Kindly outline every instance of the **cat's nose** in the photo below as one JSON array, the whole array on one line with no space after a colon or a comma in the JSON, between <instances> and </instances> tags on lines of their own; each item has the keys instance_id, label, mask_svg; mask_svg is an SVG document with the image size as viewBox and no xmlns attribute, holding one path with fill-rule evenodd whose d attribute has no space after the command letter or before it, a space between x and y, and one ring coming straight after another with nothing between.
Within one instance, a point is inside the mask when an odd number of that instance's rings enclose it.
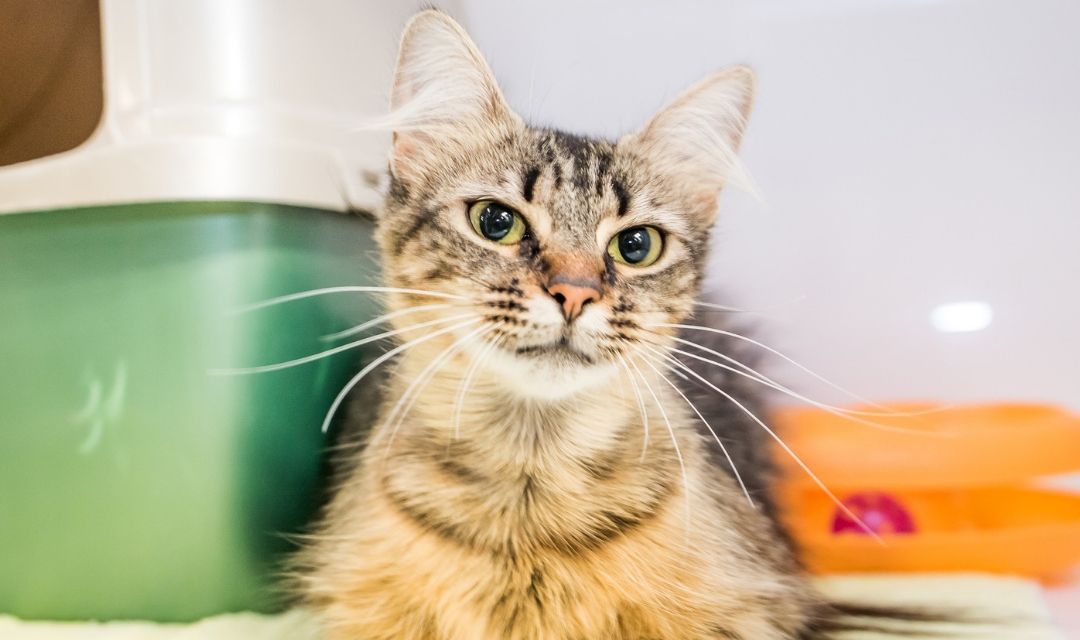
<instances>
[{"instance_id":1,"label":"cat's nose","mask_svg":"<svg viewBox=\"0 0 1080 640\"><path fill-rule=\"evenodd\" d=\"M564 316L568 322L572 321L577 318L588 303L598 300L601 296L599 280L574 278L556 275L546 287L549 294L561 305Z\"/></svg>"}]
</instances>

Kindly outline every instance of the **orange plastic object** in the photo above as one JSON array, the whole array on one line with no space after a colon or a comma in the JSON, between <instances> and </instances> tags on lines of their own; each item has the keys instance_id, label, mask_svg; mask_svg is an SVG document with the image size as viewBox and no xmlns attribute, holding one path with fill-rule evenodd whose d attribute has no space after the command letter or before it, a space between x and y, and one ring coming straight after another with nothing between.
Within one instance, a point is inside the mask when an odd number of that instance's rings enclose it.
<instances>
[{"instance_id":1,"label":"orange plastic object","mask_svg":"<svg viewBox=\"0 0 1080 640\"><path fill-rule=\"evenodd\" d=\"M903 571L982 571L1019 574L1051 580L1064 576L1080 562L1080 495L1037 487L1039 478L1080 470L1080 418L1053 407L1033 405L988 405L945 409L906 418L859 417L875 425L855 422L817 409L787 409L775 415L775 423L785 441L844 504L847 510L838 507L784 451L775 450L783 474L777 494L786 522L812 572ZM903 413L933 410L932 405L890 407Z\"/></svg>"}]
</instances>

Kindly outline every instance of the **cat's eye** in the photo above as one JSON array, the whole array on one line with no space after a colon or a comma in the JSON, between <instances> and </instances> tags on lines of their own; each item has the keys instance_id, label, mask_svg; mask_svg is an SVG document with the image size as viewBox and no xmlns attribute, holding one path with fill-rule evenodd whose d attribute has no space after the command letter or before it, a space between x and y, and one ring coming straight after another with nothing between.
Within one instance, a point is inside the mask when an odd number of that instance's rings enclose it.
<instances>
[{"instance_id":1,"label":"cat's eye","mask_svg":"<svg viewBox=\"0 0 1080 640\"><path fill-rule=\"evenodd\" d=\"M503 244L515 244L521 240L527 228L523 217L515 211L497 202L489 200L483 200L472 204L469 210L470 221L475 231L486 239Z\"/></svg>"},{"instance_id":2,"label":"cat's eye","mask_svg":"<svg viewBox=\"0 0 1080 640\"><path fill-rule=\"evenodd\" d=\"M621 231L610 240L607 250L613 259L620 263L638 267L646 267L656 262L660 255L663 241L660 231L654 227L648 226L638 226Z\"/></svg>"}]
</instances>

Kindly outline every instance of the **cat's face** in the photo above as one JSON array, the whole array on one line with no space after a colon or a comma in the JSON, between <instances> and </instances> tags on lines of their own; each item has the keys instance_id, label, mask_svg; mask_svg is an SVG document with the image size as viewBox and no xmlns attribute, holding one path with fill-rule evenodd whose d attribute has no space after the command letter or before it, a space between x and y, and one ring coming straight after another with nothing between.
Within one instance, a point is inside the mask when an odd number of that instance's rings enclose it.
<instances>
[{"instance_id":1,"label":"cat's face","mask_svg":"<svg viewBox=\"0 0 1080 640\"><path fill-rule=\"evenodd\" d=\"M642 132L613 143L528 127L506 106L484 62L459 27L443 14L427 11L414 19L404 37L394 91L395 142L391 160L391 186L378 224L388 285L456 295L437 308L429 296L393 295L391 311L426 305L423 314L400 316L399 328L432 317L463 325L451 334L465 340L461 352L503 376L509 385L527 395L557 397L602 384L621 372L633 354L653 355L665 348L670 330L654 325L678 322L691 313L705 261L718 190L729 177L752 90L752 76L744 69L731 70L697 86L655 117Z\"/></svg>"}]
</instances>

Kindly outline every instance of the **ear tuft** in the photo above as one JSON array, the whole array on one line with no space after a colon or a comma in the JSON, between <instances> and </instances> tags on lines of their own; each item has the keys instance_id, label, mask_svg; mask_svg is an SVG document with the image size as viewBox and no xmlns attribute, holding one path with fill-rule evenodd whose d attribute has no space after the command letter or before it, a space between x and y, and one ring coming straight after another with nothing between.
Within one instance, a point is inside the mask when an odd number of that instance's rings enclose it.
<instances>
[{"instance_id":1,"label":"ear tuft","mask_svg":"<svg viewBox=\"0 0 1080 640\"><path fill-rule=\"evenodd\" d=\"M465 31L452 18L438 10L425 10L412 18L405 28L400 45L391 98L391 111L421 107L429 111L440 106L452 111L477 108L504 109L506 105L487 64ZM444 114L440 119L444 120L449 118ZM438 104L442 99L449 103Z\"/></svg>"},{"instance_id":2,"label":"ear tuft","mask_svg":"<svg viewBox=\"0 0 1080 640\"><path fill-rule=\"evenodd\" d=\"M733 183L754 190L737 157L737 153L751 110L755 89L755 75L749 67L738 65L713 73L689 88L653 117L642 131L629 137L632 144L639 145L645 155L665 171L686 176L690 183L703 190L701 197L713 202L720 188Z\"/></svg>"},{"instance_id":3,"label":"ear tuft","mask_svg":"<svg viewBox=\"0 0 1080 640\"><path fill-rule=\"evenodd\" d=\"M414 16L407 25L403 34L391 92L390 113L378 126L394 131L394 145L391 156L391 170L398 176L422 169L427 159L435 157L449 144L463 144L490 134L506 124L518 122L517 116L509 109L486 62L466 32L452 18L438 10L426 10Z\"/></svg>"}]
</instances>

